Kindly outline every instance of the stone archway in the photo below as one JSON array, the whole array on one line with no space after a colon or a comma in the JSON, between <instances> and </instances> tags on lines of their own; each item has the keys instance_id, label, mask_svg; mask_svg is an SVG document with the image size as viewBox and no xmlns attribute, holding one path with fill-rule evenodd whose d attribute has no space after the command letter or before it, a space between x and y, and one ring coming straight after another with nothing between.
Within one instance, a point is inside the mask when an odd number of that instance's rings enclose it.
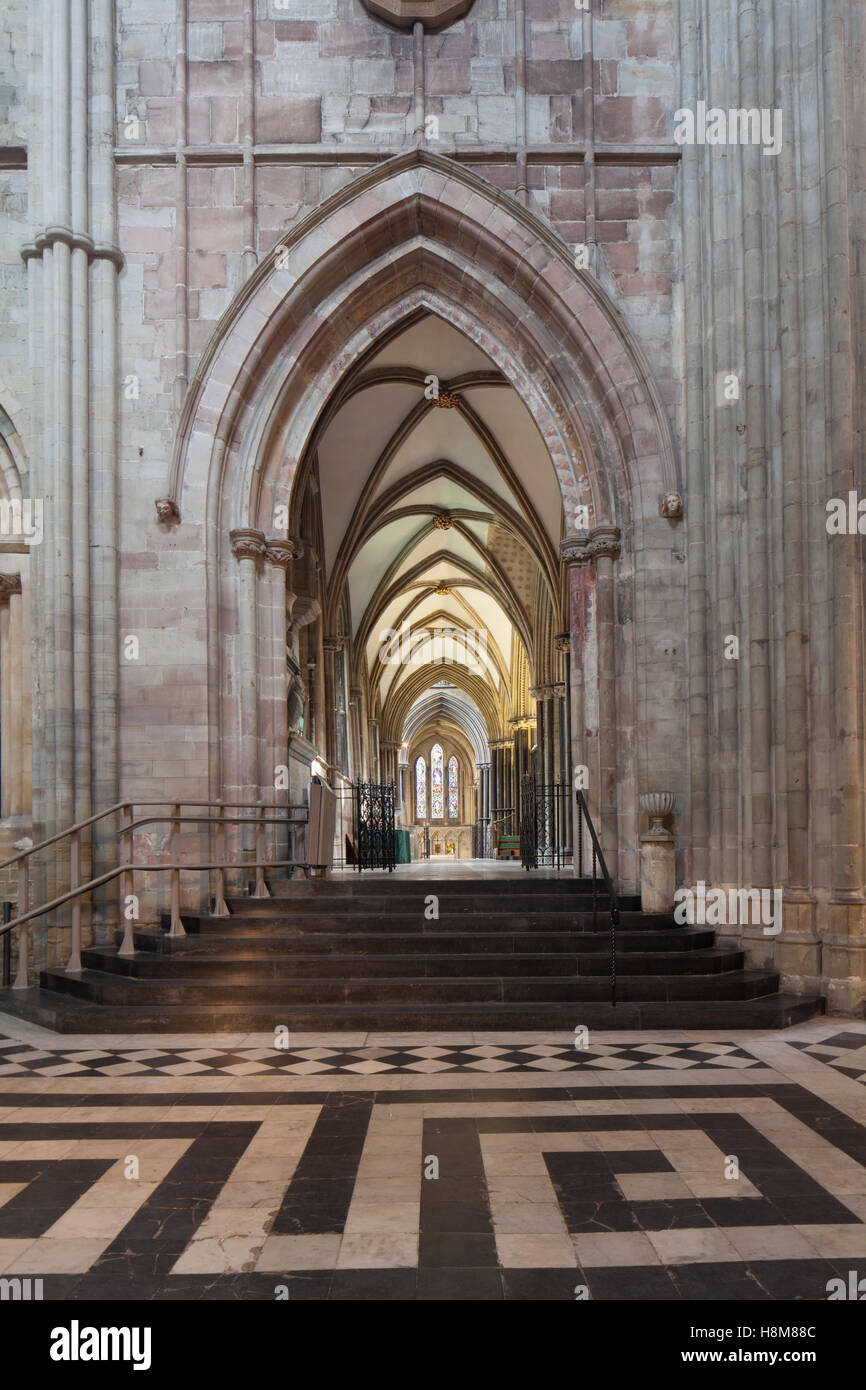
<instances>
[{"instance_id":1,"label":"stone archway","mask_svg":"<svg viewBox=\"0 0 866 1390\"><path fill-rule=\"evenodd\" d=\"M684 771L672 754L670 717L685 697L683 642L674 640L685 619L683 568L663 559L671 548L670 523L660 516L661 497L681 490L669 424L647 363L612 302L589 273L575 270L569 250L546 225L493 186L446 158L416 150L387 162L340 190L283 239L253 274L219 324L188 393L171 466L167 502L203 525L207 541L209 728L212 795L271 793L271 766L284 738L285 710L282 643L283 569L293 555L291 538L274 530L278 508L288 505L298 464L333 390L376 339L420 308L445 319L483 349L523 399L544 439L562 494L572 650L572 722L575 762L590 767L590 792L624 885L635 884L638 791L663 785L685 793Z\"/></svg>"}]
</instances>

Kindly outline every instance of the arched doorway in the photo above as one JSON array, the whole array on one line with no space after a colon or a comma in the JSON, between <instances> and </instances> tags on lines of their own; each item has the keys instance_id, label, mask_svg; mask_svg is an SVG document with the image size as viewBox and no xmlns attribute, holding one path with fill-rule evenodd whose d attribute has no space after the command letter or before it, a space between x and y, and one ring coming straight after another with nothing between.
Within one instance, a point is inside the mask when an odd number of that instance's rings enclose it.
<instances>
[{"instance_id":1,"label":"arched doorway","mask_svg":"<svg viewBox=\"0 0 866 1390\"><path fill-rule=\"evenodd\" d=\"M511 573L464 517L459 588L465 593L476 569L506 606L523 647L534 702L549 702L551 730L566 657L570 657L569 718L572 763L588 768L588 793L623 886L635 885L638 791L661 785L687 796L687 772L676 752L675 724L685 706L683 567L671 564L669 525L660 514L660 497L679 488L667 420L644 358L596 281L574 268L568 249L524 208L454 162L415 150L360 177L293 230L250 278L206 351L188 399L172 467L171 495L202 515L208 537L209 604L211 777L214 794L271 792L272 767L291 743L286 700L285 587L308 614L318 603L325 692L336 691L349 637L357 635L359 614L347 611L345 583L370 519L364 506L342 519L346 544L331 554L322 535L327 605L294 580L303 547L290 526L302 524L311 461L337 411L351 413L352 397L373 389L363 371L391 372L382 390L416 392L419 415L447 416L423 395L424 385L388 355L390 345L428 320L445 325L485 358L504 385L470 376L482 369L474 358L463 371L437 373L463 422L473 413L488 454L504 453L484 413L460 397L487 390L509 392L543 445L545 468L528 487L518 471L505 488L508 452L488 479L491 516L511 508L511 537L531 552L550 609L540 634ZM334 736L341 718L362 762L395 769L399 760L385 695L377 711L364 703L375 695L343 667L344 705L333 704ZM478 500L481 465L456 472L432 441L428 461L448 483ZM560 535L550 516L537 528L534 488L545 490L555 479ZM427 583L442 547L422 553L413 581ZM388 507L420 505L395 477ZM466 690L479 678L458 661L451 679ZM393 440L377 488L400 448ZM358 501L349 487L340 507Z\"/></svg>"}]
</instances>

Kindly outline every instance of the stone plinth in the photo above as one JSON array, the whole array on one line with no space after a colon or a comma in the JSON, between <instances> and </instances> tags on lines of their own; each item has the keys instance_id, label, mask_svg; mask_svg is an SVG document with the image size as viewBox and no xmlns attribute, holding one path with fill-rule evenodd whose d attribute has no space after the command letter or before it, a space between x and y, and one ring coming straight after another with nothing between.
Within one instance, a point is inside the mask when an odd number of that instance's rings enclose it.
<instances>
[{"instance_id":1,"label":"stone plinth","mask_svg":"<svg viewBox=\"0 0 866 1390\"><path fill-rule=\"evenodd\" d=\"M662 830L646 832L640 839L640 883L642 912L649 914L664 914L673 912L676 882L675 859L675 844L673 836Z\"/></svg>"}]
</instances>

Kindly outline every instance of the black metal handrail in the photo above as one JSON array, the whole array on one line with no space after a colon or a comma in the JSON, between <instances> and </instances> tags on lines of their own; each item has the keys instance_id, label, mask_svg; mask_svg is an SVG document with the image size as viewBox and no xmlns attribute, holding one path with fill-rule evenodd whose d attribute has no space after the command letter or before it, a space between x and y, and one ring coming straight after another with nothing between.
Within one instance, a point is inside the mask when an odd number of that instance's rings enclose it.
<instances>
[{"instance_id":1,"label":"black metal handrail","mask_svg":"<svg viewBox=\"0 0 866 1390\"><path fill-rule=\"evenodd\" d=\"M597 880L596 867L600 868L609 900L610 926L610 973L611 1005L616 1007L616 932L620 915L617 895L583 791L577 789L576 796L579 813L579 867L582 874L583 856L582 825L585 820L591 840L593 859L593 928L597 925L598 906L597 901Z\"/></svg>"}]
</instances>

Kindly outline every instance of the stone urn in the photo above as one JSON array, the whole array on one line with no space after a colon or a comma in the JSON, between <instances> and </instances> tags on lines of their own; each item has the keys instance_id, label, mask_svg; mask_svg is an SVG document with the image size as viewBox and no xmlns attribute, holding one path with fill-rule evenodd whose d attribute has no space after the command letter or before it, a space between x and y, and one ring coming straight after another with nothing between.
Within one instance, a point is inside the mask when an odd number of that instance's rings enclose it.
<instances>
[{"instance_id":1,"label":"stone urn","mask_svg":"<svg viewBox=\"0 0 866 1390\"><path fill-rule=\"evenodd\" d=\"M640 795L640 802L642 809L649 815L651 822L649 834L668 834L662 823L664 818L672 813L675 803L674 793L668 792L652 792Z\"/></svg>"},{"instance_id":2,"label":"stone urn","mask_svg":"<svg viewBox=\"0 0 866 1390\"><path fill-rule=\"evenodd\" d=\"M652 792L640 796L641 807L649 816L651 823L649 830L640 836L640 856L641 906L644 913L657 915L673 912L676 882L675 873L675 838L663 825L664 818L672 813L676 800L671 792Z\"/></svg>"}]
</instances>

